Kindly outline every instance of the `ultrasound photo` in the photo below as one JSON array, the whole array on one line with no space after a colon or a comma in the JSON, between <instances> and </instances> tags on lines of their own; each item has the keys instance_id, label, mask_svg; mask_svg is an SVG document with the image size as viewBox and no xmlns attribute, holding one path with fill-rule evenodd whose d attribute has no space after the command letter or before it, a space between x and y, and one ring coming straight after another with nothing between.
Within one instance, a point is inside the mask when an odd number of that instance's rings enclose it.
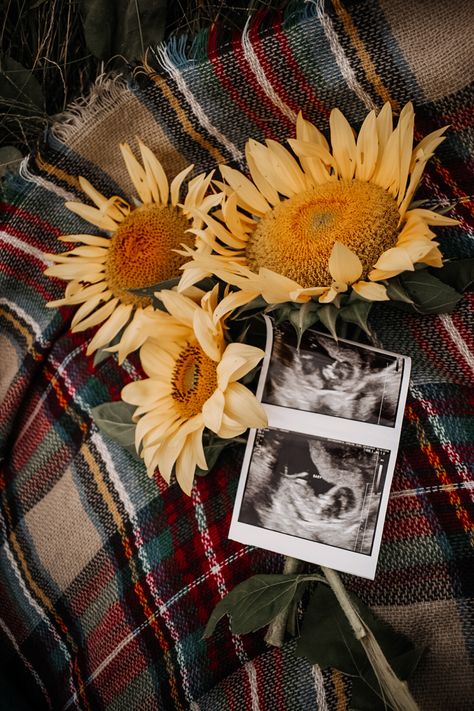
<instances>
[{"instance_id":1,"label":"ultrasound photo","mask_svg":"<svg viewBox=\"0 0 474 711\"><path fill-rule=\"evenodd\" d=\"M269 404L379 425L394 427L403 372L404 358L382 353L341 341L336 342L332 337L311 331L304 333L299 350L296 344L296 338L292 327L276 327L274 331L273 350L262 401Z\"/></svg>"},{"instance_id":2,"label":"ultrasound photo","mask_svg":"<svg viewBox=\"0 0 474 711\"><path fill-rule=\"evenodd\" d=\"M381 497L388 465L389 451L378 448L276 429L257 431L248 475L238 518L240 522L343 549L367 555L371 554Z\"/></svg>"}]
</instances>

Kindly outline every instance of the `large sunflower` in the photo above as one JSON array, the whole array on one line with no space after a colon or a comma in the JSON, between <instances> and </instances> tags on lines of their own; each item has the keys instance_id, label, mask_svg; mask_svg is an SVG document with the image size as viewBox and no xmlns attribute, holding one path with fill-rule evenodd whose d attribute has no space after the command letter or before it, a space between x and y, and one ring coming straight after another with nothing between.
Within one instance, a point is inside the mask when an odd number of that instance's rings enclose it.
<instances>
[{"instance_id":1,"label":"large sunflower","mask_svg":"<svg viewBox=\"0 0 474 711\"><path fill-rule=\"evenodd\" d=\"M183 257L174 251L178 247L191 244L194 238L187 230L197 221L190 214L190 209L199 208L202 215L219 199L214 195L205 196L212 176L199 175L189 182L184 205L178 206L181 185L193 166L189 166L178 174L170 184L158 159L143 143L138 141L143 165L135 158L128 144L119 145L130 176L139 198L130 203L117 196L107 198L97 190L84 178L79 178L81 188L96 206L75 202L65 203L69 209L103 231L103 236L87 234L61 236L59 240L82 245L64 253L46 255L54 264L44 273L69 281L64 298L49 302L48 307L81 304L71 323L73 332L82 331L98 324L102 324L90 342L87 354L106 346L121 332L120 341L108 349L118 351L120 363L131 352L142 345L152 330L155 316L151 298L132 291L154 285L178 276Z\"/></svg>"},{"instance_id":2,"label":"large sunflower","mask_svg":"<svg viewBox=\"0 0 474 711\"><path fill-rule=\"evenodd\" d=\"M373 111L368 114L356 138L348 122L337 108L332 111L330 117L331 148L321 132L300 114L297 119L295 139L288 140L295 156L274 140L266 140L266 146L250 139L246 147L247 162L252 181L236 170L222 165L221 172L225 182L219 184L225 196L221 209L213 215L197 212L209 229L196 231L202 241L193 249L188 246L182 251L192 260L183 266L181 290L211 273L242 290L228 296L221 305L219 315L260 295L269 303L303 302L317 296L320 302L330 302L351 287L360 296L370 301L387 300L387 289L381 282L407 270L414 270L416 263L442 267L442 257L430 226L453 225L458 222L427 209L409 207L427 161L442 141L445 128L432 132L413 148L414 114L411 102L404 107L394 129L391 106L387 102L378 115Z\"/></svg>"},{"instance_id":3,"label":"large sunflower","mask_svg":"<svg viewBox=\"0 0 474 711\"><path fill-rule=\"evenodd\" d=\"M138 421L136 429L136 445L147 466L148 475L153 476L156 466L168 483L174 466L178 483L188 495L191 490L196 466L208 469L203 447L203 431L207 428L222 438L234 438L250 427L266 427L267 419L262 406L248 389L238 381L257 365L265 354L260 348L240 343L226 343L222 321L214 318L217 296L217 288L203 296L200 306L186 296L167 290L159 291L159 296L169 313L157 312L155 332L140 349L140 357L143 368L149 378L126 385L122 391L122 400L137 406L134 416Z\"/></svg>"}]
</instances>

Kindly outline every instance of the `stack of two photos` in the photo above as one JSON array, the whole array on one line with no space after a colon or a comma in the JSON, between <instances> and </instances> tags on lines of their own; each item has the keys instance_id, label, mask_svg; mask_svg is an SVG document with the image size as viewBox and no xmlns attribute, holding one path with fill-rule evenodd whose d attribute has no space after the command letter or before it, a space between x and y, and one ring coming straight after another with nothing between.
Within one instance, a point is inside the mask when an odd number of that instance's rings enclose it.
<instances>
[{"instance_id":1,"label":"stack of two photos","mask_svg":"<svg viewBox=\"0 0 474 711\"><path fill-rule=\"evenodd\" d=\"M306 331L298 348L296 334L291 325L275 326L266 316L267 330L266 350L257 391L268 416L268 429L251 431L244 458L229 535L231 539L346 572L374 579L385 515L398 448L411 367L410 358L312 331Z\"/></svg>"}]
</instances>

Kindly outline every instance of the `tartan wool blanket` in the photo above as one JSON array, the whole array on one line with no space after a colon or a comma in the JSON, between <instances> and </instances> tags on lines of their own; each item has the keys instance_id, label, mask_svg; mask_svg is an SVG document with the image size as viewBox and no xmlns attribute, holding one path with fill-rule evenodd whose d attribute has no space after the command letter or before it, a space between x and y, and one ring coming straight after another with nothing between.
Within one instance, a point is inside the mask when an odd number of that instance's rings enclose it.
<instances>
[{"instance_id":1,"label":"tartan wool blanket","mask_svg":"<svg viewBox=\"0 0 474 711\"><path fill-rule=\"evenodd\" d=\"M25 709L260 711L342 710L350 708L351 679L333 669L322 670L293 655L293 643L270 649L260 633L232 636L226 617L209 640L202 640L203 628L214 606L234 586L254 573L282 572L283 557L228 540L227 535L243 450L232 446L208 475L197 480L190 499L158 477L149 480L143 464L99 432L90 414L93 406L119 398L122 385L138 377L133 357L121 369L113 356L94 368L85 353L93 331L71 334L69 328L74 309L48 310L44 304L63 295L64 283L44 277L45 252L62 251L57 236L90 231L90 226L63 206L67 199L83 199L77 176L84 176L105 194L129 196L133 192L117 144L140 137L159 157L170 176L192 161L196 173L225 162L245 170L244 145L248 137L283 139L292 135L298 111L326 132L329 112L336 105L356 127L368 111L390 101L395 110L411 99L415 103L417 137L450 123L448 138L430 162L419 195L449 206L460 225L440 234L440 245L447 258L474 257L473 201L469 201L474 165L473 50L474 5L468 0L365 0L292 3L283 15L259 13L239 36L222 37L217 27L191 40L176 40L148 55L149 64L128 79L105 77L57 123L5 188L0 266L0 708L13 711ZM474 369L473 295L468 292L453 313L427 317L381 305L373 310L370 322L380 346L412 357L412 379L376 578L372 582L348 575L343 581L381 617L426 650L409 685L423 711L469 711L473 697L473 469L472 373Z\"/></svg>"}]
</instances>

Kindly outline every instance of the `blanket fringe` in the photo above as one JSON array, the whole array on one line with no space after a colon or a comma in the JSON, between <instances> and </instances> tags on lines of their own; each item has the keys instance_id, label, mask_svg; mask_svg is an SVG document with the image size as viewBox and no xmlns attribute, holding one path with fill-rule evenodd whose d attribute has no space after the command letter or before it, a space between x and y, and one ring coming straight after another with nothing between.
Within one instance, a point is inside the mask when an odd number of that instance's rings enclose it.
<instances>
[{"instance_id":1,"label":"blanket fringe","mask_svg":"<svg viewBox=\"0 0 474 711\"><path fill-rule=\"evenodd\" d=\"M113 76L105 73L97 78L88 95L79 98L70 104L64 112L58 116L58 120L53 124L49 131L50 135L62 143L70 143L89 121L97 122L116 110L117 104L128 89L127 83L122 75Z\"/></svg>"},{"instance_id":2,"label":"blanket fringe","mask_svg":"<svg viewBox=\"0 0 474 711\"><path fill-rule=\"evenodd\" d=\"M171 62L174 67L180 70L197 65L208 60L208 45L209 29L205 28L191 38L187 34L171 38L149 49L157 64L163 70L167 70L166 63L163 63L163 58ZM305 21L313 19L317 11L317 0L290 0L284 10L282 25L286 29ZM249 19L246 29L251 29L255 16Z\"/></svg>"}]
</instances>

